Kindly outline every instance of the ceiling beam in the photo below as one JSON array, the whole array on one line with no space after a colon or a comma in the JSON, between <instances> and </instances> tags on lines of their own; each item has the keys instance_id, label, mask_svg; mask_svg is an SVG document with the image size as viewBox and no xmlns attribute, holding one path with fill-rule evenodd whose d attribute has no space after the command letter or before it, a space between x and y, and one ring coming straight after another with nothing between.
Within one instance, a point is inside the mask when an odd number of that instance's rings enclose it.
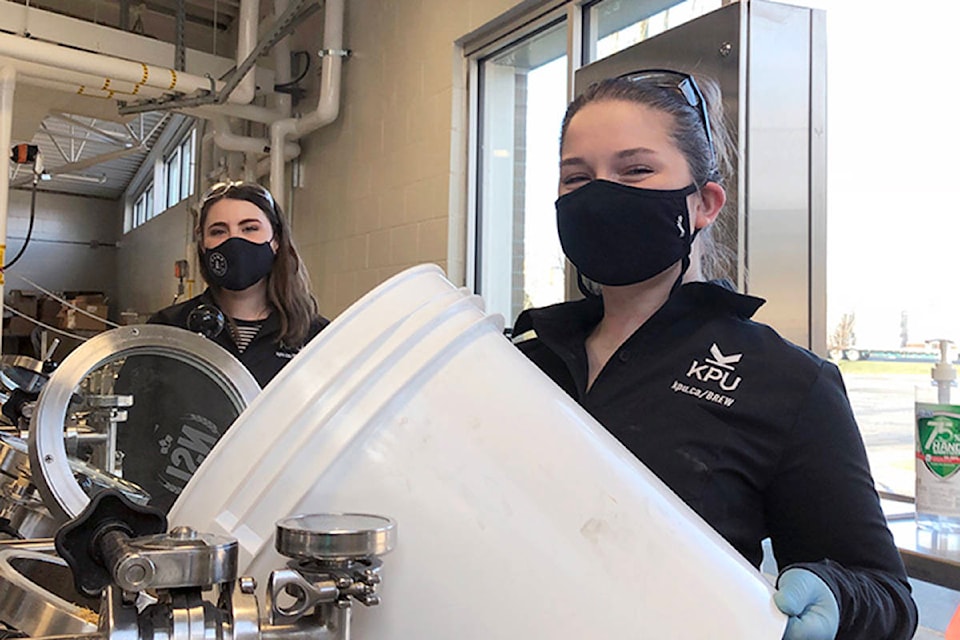
<instances>
[{"instance_id":1,"label":"ceiling beam","mask_svg":"<svg viewBox=\"0 0 960 640\"><path fill-rule=\"evenodd\" d=\"M81 128L95 135L108 143L125 147L129 147L134 145L134 140L123 134L105 130L63 113L54 113L48 116ZM82 139L85 142L87 138Z\"/></svg>"}]
</instances>

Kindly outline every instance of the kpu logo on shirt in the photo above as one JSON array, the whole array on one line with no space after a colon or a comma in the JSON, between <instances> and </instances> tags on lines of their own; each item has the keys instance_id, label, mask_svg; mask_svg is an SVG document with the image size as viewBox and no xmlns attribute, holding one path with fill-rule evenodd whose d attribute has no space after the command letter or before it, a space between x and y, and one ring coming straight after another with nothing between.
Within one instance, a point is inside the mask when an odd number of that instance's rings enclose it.
<instances>
[{"instance_id":1,"label":"kpu logo on shirt","mask_svg":"<svg viewBox=\"0 0 960 640\"><path fill-rule=\"evenodd\" d=\"M724 355L715 342L710 348L710 357L705 358L702 363L694 359L685 375L688 380L694 380L711 386L715 383L722 391L733 392L739 385L742 379L738 376L731 378L735 371L734 365L741 360L743 354L736 354ZM670 388L675 392L681 393L714 403L722 406L729 407L735 402L734 398L711 389L675 379Z\"/></svg>"},{"instance_id":2,"label":"kpu logo on shirt","mask_svg":"<svg viewBox=\"0 0 960 640\"><path fill-rule=\"evenodd\" d=\"M721 389L728 392L733 391L738 387L741 381L740 376L730 379L734 372L734 364L739 363L743 354L724 355L715 342L710 348L710 357L704 359L703 364L694 359L687 372L687 377L706 383L716 382Z\"/></svg>"}]
</instances>

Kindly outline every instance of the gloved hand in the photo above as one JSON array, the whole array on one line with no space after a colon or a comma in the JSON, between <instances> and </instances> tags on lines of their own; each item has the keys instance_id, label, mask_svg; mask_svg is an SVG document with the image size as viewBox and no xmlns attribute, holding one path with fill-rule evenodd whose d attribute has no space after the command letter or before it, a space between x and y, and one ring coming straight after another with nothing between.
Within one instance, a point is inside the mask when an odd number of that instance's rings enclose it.
<instances>
[{"instance_id":1,"label":"gloved hand","mask_svg":"<svg viewBox=\"0 0 960 640\"><path fill-rule=\"evenodd\" d=\"M773 594L774 602L781 611L789 616L783 640L834 640L839 627L839 606L830 588L821 578L811 571L800 568L791 568L782 573L778 580L778 590Z\"/></svg>"}]
</instances>

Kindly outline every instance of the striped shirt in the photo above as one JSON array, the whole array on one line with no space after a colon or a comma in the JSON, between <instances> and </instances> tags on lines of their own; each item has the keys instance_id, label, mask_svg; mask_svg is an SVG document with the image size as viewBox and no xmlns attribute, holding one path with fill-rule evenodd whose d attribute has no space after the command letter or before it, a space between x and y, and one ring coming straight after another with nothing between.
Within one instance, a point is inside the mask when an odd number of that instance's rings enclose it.
<instances>
[{"instance_id":1,"label":"striped shirt","mask_svg":"<svg viewBox=\"0 0 960 640\"><path fill-rule=\"evenodd\" d=\"M263 321L250 321L237 319L233 319L229 324L231 336L241 354L256 336L259 332L263 324Z\"/></svg>"}]
</instances>

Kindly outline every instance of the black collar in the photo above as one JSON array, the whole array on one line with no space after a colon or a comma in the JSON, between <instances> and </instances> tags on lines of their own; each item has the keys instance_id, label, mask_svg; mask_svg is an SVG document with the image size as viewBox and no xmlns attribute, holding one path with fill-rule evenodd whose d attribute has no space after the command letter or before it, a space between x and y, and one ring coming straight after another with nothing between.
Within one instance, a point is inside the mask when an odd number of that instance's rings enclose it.
<instances>
[{"instance_id":1,"label":"black collar","mask_svg":"<svg viewBox=\"0 0 960 640\"><path fill-rule=\"evenodd\" d=\"M269 315L262 322L260 335L267 335L280 330L280 321L279 314L271 307ZM208 286L200 296L202 303L212 305L219 309L220 308L216 301L211 289ZM224 313L225 321L229 321Z\"/></svg>"},{"instance_id":2,"label":"black collar","mask_svg":"<svg viewBox=\"0 0 960 640\"><path fill-rule=\"evenodd\" d=\"M730 314L747 320L766 302L763 298L737 293L728 281L688 282L677 289L651 319L657 323L674 319L695 309L702 313L721 315ZM588 297L580 300L527 310L520 314L513 329L513 335L518 338L524 333L534 329L538 335L550 335L560 339L586 337L603 317L603 302L601 297Z\"/></svg>"}]
</instances>

